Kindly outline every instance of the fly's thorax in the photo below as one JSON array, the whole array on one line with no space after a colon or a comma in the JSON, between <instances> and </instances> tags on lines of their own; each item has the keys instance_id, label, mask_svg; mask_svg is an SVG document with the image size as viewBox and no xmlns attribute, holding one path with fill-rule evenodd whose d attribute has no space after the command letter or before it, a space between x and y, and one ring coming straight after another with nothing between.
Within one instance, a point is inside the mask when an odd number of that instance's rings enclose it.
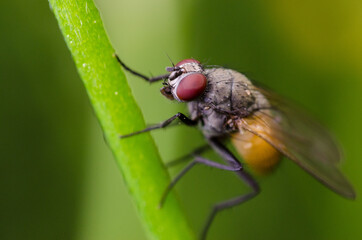
<instances>
[{"instance_id":1,"label":"fly's thorax","mask_svg":"<svg viewBox=\"0 0 362 240\"><path fill-rule=\"evenodd\" d=\"M208 80L208 85L204 94L203 101L207 104L213 106L219 110L223 112L236 113L240 114L244 116L247 115L259 106L259 94L257 94L255 89L253 85L247 77L240 73L230 69L218 68L211 69L206 69L205 74Z\"/></svg>"},{"instance_id":2,"label":"fly's thorax","mask_svg":"<svg viewBox=\"0 0 362 240\"><path fill-rule=\"evenodd\" d=\"M258 109L262 108L266 108L270 105L266 99L243 74L230 69L218 68L214 68L210 69L205 69L203 72L207 78L208 83L205 91L201 98L189 103L189 110L192 118L201 117L203 122L202 129L205 136L218 136L227 135L233 132L238 132L238 127L234 123L235 119L240 119L248 116Z\"/></svg>"}]
</instances>

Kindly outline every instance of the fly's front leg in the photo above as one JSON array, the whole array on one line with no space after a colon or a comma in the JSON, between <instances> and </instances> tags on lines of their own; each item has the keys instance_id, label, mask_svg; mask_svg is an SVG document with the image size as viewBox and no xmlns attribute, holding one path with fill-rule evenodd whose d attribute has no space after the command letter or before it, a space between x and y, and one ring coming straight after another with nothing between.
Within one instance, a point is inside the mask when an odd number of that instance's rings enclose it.
<instances>
[{"instance_id":1,"label":"fly's front leg","mask_svg":"<svg viewBox=\"0 0 362 240\"><path fill-rule=\"evenodd\" d=\"M178 119L183 123L188 126L195 126L198 122L198 120L193 120L187 117L183 114L179 112L170 118L164 121L159 124L152 126L149 127L139 131L134 132L129 134L119 136L121 137L119 138L124 138L136 135L142 133L151 131L156 129L163 128L164 128L170 125L174 120Z\"/></svg>"},{"instance_id":2,"label":"fly's front leg","mask_svg":"<svg viewBox=\"0 0 362 240\"><path fill-rule=\"evenodd\" d=\"M126 65L125 64L123 61L121 61L117 54L114 53L113 55L117 60L120 65L126 70L132 74L141 78L151 83L166 79L168 79L168 78L170 74L166 74L153 77L148 77L138 72L133 70Z\"/></svg>"}]
</instances>

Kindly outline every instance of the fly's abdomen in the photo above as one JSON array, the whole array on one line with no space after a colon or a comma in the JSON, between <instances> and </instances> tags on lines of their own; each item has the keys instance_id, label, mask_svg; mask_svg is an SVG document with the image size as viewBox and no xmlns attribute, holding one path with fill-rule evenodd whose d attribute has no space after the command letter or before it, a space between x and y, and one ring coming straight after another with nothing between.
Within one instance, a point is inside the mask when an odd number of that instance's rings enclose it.
<instances>
[{"instance_id":1,"label":"fly's abdomen","mask_svg":"<svg viewBox=\"0 0 362 240\"><path fill-rule=\"evenodd\" d=\"M269 173L273 168L277 165L281 158L281 153L263 139L249 132L240 133L238 132L232 136L232 142L234 146L243 159L246 164L256 173L262 175Z\"/></svg>"},{"instance_id":2,"label":"fly's abdomen","mask_svg":"<svg viewBox=\"0 0 362 240\"><path fill-rule=\"evenodd\" d=\"M236 120L236 124L240 130L232 135L232 142L234 146L245 162L255 173L263 175L269 173L279 162L281 158L282 154L274 147L260 136L266 134L271 137L273 136L273 132L268 131L268 129L264 128L264 124L269 124L268 120L269 121L273 121L270 119L263 119L263 121L256 121L252 116L242 119ZM258 130L253 133L247 130L242 126L247 122L248 126L252 128Z\"/></svg>"}]
</instances>

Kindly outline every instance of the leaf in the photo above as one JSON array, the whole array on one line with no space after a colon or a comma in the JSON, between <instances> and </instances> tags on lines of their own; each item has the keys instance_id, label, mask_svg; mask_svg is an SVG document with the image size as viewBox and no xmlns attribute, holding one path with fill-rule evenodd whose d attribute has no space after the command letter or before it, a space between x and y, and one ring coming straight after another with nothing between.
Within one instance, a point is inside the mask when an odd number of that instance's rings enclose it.
<instances>
[{"instance_id":1,"label":"leaf","mask_svg":"<svg viewBox=\"0 0 362 240\"><path fill-rule=\"evenodd\" d=\"M114 155L139 212L150 239L194 239L194 235L190 229L178 202L172 192L162 210L157 207L163 192L170 181L169 176L160 159L158 151L151 137L148 133L125 139L119 139L119 135L129 133L136 130L143 129L145 126L141 112L134 100L124 74L113 55L114 51L105 32L99 13L92 0L49 0L63 35L72 55L79 73L85 86L94 109L104 133L106 140Z\"/></svg>"}]
</instances>

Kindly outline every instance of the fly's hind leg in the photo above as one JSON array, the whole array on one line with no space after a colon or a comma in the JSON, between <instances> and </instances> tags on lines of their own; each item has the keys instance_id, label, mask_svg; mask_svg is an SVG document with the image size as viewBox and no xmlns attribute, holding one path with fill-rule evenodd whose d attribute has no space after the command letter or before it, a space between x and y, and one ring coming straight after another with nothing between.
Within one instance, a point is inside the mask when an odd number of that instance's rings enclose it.
<instances>
[{"instance_id":1,"label":"fly's hind leg","mask_svg":"<svg viewBox=\"0 0 362 240\"><path fill-rule=\"evenodd\" d=\"M212 210L207 219L205 223L202 231L200 237L201 240L205 240L209 229L214 219L218 212L228 208L231 208L238 205L243 203L255 197L260 191L259 185L257 183L253 178L251 175L244 171L237 171L236 174L241 178L243 182L247 184L252 190L251 192L222 202L218 203L213 206Z\"/></svg>"},{"instance_id":2,"label":"fly's hind leg","mask_svg":"<svg viewBox=\"0 0 362 240\"><path fill-rule=\"evenodd\" d=\"M200 237L201 240L205 240L209 229L214 219L218 212L223 210L229 208L233 207L249 200L256 196L260 192L260 188L258 184L251 175L241 169L235 172L241 179L244 183L250 187L252 191L246 194L218 203L214 205L211 212L208 217L206 221ZM215 138L208 139L210 144L217 153L227 162L232 165L238 165L239 162L233 154L223 145Z\"/></svg>"},{"instance_id":3,"label":"fly's hind leg","mask_svg":"<svg viewBox=\"0 0 362 240\"><path fill-rule=\"evenodd\" d=\"M241 170L242 168L241 164L239 165L231 166L218 163L199 156L195 156L195 158L175 177L167 187L164 193L163 194L160 202L159 207L162 207L169 193L180 179L190 170L197 164L201 164L209 166L215 168L222 169L220 170L234 171L236 172Z\"/></svg>"},{"instance_id":4,"label":"fly's hind leg","mask_svg":"<svg viewBox=\"0 0 362 240\"><path fill-rule=\"evenodd\" d=\"M207 144L205 144L195 149L191 152L172 161L168 162L165 164L167 168L175 166L180 164L188 160L193 157L197 156L208 150L211 147Z\"/></svg>"}]
</instances>

